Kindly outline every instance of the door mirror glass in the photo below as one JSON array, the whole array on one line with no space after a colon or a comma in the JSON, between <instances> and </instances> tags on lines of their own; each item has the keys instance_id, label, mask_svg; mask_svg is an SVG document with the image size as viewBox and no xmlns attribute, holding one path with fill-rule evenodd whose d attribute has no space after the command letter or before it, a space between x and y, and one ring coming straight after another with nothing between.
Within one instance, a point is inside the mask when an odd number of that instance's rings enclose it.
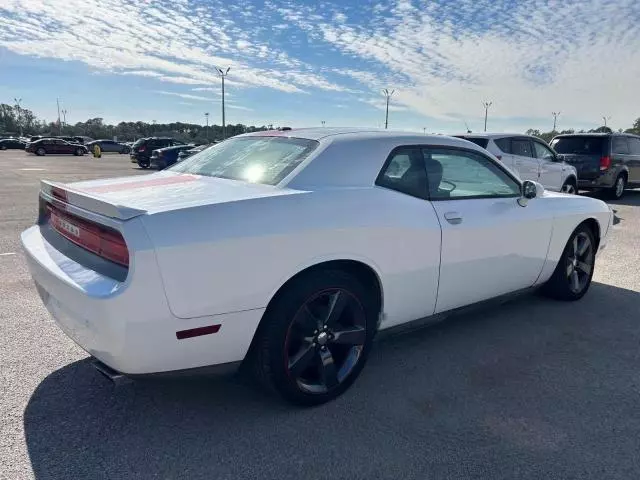
<instances>
[{"instance_id":1,"label":"door mirror glass","mask_svg":"<svg viewBox=\"0 0 640 480\"><path fill-rule=\"evenodd\" d=\"M538 189L536 183L532 181L527 180L522 183L522 196L527 199L535 199L538 195Z\"/></svg>"}]
</instances>

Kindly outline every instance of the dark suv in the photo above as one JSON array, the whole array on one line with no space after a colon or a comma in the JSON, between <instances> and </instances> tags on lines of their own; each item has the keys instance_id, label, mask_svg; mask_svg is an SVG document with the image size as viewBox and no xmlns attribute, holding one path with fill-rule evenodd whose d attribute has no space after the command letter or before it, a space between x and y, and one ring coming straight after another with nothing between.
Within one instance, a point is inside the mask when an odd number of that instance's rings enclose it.
<instances>
[{"instance_id":1,"label":"dark suv","mask_svg":"<svg viewBox=\"0 0 640 480\"><path fill-rule=\"evenodd\" d=\"M150 164L150 160L153 150L159 149L171 146L184 145L184 142L168 137L151 137L140 139L134 143L131 149L130 155L131 161L137 163L142 168L149 168Z\"/></svg>"},{"instance_id":2,"label":"dark suv","mask_svg":"<svg viewBox=\"0 0 640 480\"><path fill-rule=\"evenodd\" d=\"M582 189L605 189L613 199L618 199L623 195L625 188L633 188L640 187L640 136L620 133L587 133L583 134L566 134L555 136L550 145L561 155L566 162L572 165L577 169L578 177L578 187Z\"/></svg>"}]
</instances>

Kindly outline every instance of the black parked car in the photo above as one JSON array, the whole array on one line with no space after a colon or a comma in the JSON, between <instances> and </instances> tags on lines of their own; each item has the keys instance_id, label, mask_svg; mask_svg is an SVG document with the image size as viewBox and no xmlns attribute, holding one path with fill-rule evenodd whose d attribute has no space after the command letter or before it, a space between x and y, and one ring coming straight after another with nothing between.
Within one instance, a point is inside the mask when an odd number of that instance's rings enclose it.
<instances>
[{"instance_id":1,"label":"black parked car","mask_svg":"<svg viewBox=\"0 0 640 480\"><path fill-rule=\"evenodd\" d=\"M26 146L25 142L19 139L15 138L8 138L4 139L0 139L0 150L15 149L19 149L23 150Z\"/></svg>"},{"instance_id":2,"label":"black parked car","mask_svg":"<svg viewBox=\"0 0 640 480\"><path fill-rule=\"evenodd\" d=\"M59 138L44 138L30 143L26 146L25 151L41 156L47 154L64 154L83 155L89 152L84 145L68 142Z\"/></svg>"},{"instance_id":3,"label":"black parked car","mask_svg":"<svg viewBox=\"0 0 640 480\"><path fill-rule=\"evenodd\" d=\"M149 168L150 164L150 160L153 150L159 149L171 146L184 145L184 142L168 137L151 137L147 138L143 138L134 143L130 155L132 162L136 162L142 168Z\"/></svg>"},{"instance_id":4,"label":"black parked car","mask_svg":"<svg viewBox=\"0 0 640 480\"><path fill-rule=\"evenodd\" d=\"M189 149L183 150L181 150L178 154L177 162L178 160L178 162L183 160L193 155L202 151L210 146L211 146L218 142L213 142L215 143L199 145Z\"/></svg>"},{"instance_id":5,"label":"black parked car","mask_svg":"<svg viewBox=\"0 0 640 480\"><path fill-rule=\"evenodd\" d=\"M174 164L178 161L178 156L180 152L192 149L196 146L192 144L190 145L178 145L154 150L150 159L150 166L154 168L163 169Z\"/></svg>"},{"instance_id":6,"label":"black parked car","mask_svg":"<svg viewBox=\"0 0 640 480\"><path fill-rule=\"evenodd\" d=\"M551 145L562 158L577 169L578 177L578 187L582 189L606 189L612 198L617 199L623 195L625 189L640 187L640 136L620 133L590 133L586 134L563 134L557 136L551 141Z\"/></svg>"},{"instance_id":7,"label":"black parked car","mask_svg":"<svg viewBox=\"0 0 640 480\"><path fill-rule=\"evenodd\" d=\"M100 147L102 152L106 153L110 152L123 154L130 153L131 149L126 144L107 139L95 140L85 144L91 152L97 143Z\"/></svg>"}]
</instances>

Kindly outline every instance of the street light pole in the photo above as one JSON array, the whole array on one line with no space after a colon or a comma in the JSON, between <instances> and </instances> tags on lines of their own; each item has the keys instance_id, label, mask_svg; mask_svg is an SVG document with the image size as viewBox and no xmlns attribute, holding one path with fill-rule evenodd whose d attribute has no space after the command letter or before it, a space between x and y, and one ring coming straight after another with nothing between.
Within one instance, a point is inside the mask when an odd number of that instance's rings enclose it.
<instances>
[{"instance_id":1,"label":"street light pole","mask_svg":"<svg viewBox=\"0 0 640 480\"><path fill-rule=\"evenodd\" d=\"M382 91L386 98L386 106L385 125L385 129L389 128L388 127L388 121L389 105L390 99L393 94L396 91L394 90L389 91L389 90L385 88Z\"/></svg>"},{"instance_id":2,"label":"street light pole","mask_svg":"<svg viewBox=\"0 0 640 480\"><path fill-rule=\"evenodd\" d=\"M326 122L323 120L321 121L322 127L325 127Z\"/></svg>"},{"instance_id":3,"label":"street light pole","mask_svg":"<svg viewBox=\"0 0 640 480\"><path fill-rule=\"evenodd\" d=\"M221 78L222 86L222 121L223 137L223 141L226 137L226 132L225 111L225 78L228 74L230 67L228 67L225 72L221 69L216 67L219 74Z\"/></svg>"},{"instance_id":4,"label":"street light pole","mask_svg":"<svg viewBox=\"0 0 640 480\"><path fill-rule=\"evenodd\" d=\"M57 102L58 120L58 134L61 135L61 128L60 111L59 98L56 98Z\"/></svg>"},{"instance_id":5,"label":"street light pole","mask_svg":"<svg viewBox=\"0 0 640 480\"><path fill-rule=\"evenodd\" d=\"M206 128L205 132L206 140L207 144L209 141L208 132L209 126L208 117L209 119L209 114L208 112L204 114L206 119Z\"/></svg>"},{"instance_id":6,"label":"street light pole","mask_svg":"<svg viewBox=\"0 0 640 480\"><path fill-rule=\"evenodd\" d=\"M604 126L607 127L607 120L610 120L611 117L604 116L602 117L604 121Z\"/></svg>"},{"instance_id":7,"label":"street light pole","mask_svg":"<svg viewBox=\"0 0 640 480\"><path fill-rule=\"evenodd\" d=\"M492 102L485 101L484 100L483 105L485 109L484 129L485 133L487 129L487 127L488 109L492 104Z\"/></svg>"},{"instance_id":8,"label":"street light pole","mask_svg":"<svg viewBox=\"0 0 640 480\"><path fill-rule=\"evenodd\" d=\"M557 118L560 114L562 112L552 112L553 118L554 116L553 132L557 131L556 130Z\"/></svg>"},{"instance_id":9,"label":"street light pole","mask_svg":"<svg viewBox=\"0 0 640 480\"><path fill-rule=\"evenodd\" d=\"M66 126L66 115L68 112L68 110L66 109L61 110L63 117L63 125Z\"/></svg>"},{"instance_id":10,"label":"street light pole","mask_svg":"<svg viewBox=\"0 0 640 480\"><path fill-rule=\"evenodd\" d=\"M18 117L18 125L20 132L20 137L24 136L23 135L22 125L21 118L21 106L20 104L22 100L22 98L18 99L14 97L14 100L16 105Z\"/></svg>"}]
</instances>

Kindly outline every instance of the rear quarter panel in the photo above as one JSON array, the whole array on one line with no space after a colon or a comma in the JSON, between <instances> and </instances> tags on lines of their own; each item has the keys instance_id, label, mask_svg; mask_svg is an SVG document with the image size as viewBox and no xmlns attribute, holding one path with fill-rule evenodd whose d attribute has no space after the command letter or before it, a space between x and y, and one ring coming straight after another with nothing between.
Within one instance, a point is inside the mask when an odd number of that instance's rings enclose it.
<instances>
[{"instance_id":1,"label":"rear quarter panel","mask_svg":"<svg viewBox=\"0 0 640 480\"><path fill-rule=\"evenodd\" d=\"M197 207L147 216L143 220L156 249L158 261L171 310L177 317L186 318L265 307L276 292L286 281L305 268L328 260L349 259L364 262L376 272L384 290L384 309L390 325L432 314L435 307L441 238L439 223L430 203L382 188L370 187L306 192Z\"/></svg>"}]
</instances>

